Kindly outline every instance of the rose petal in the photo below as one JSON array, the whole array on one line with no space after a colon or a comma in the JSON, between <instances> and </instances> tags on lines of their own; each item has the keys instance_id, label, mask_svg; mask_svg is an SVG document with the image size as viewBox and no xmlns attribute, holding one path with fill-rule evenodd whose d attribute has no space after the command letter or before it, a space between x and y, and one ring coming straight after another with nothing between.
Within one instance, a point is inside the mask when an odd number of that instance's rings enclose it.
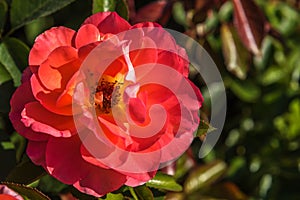
<instances>
[{"instance_id":1,"label":"rose petal","mask_svg":"<svg viewBox=\"0 0 300 200\"><path fill-rule=\"evenodd\" d=\"M70 46L60 46L62 47L58 47L49 54L48 59L49 65L52 67L57 68L70 62L78 58L77 51L76 49Z\"/></svg>"},{"instance_id":2,"label":"rose petal","mask_svg":"<svg viewBox=\"0 0 300 200\"><path fill-rule=\"evenodd\" d=\"M30 78L32 75L31 69L28 67L23 71L21 82L24 83L31 80L30 79Z\"/></svg>"},{"instance_id":3,"label":"rose petal","mask_svg":"<svg viewBox=\"0 0 300 200\"><path fill-rule=\"evenodd\" d=\"M126 173L127 177L127 182L126 180L125 185L133 187L136 187L141 185L145 183L151 179L155 176L156 172L148 172L150 173L136 174L131 173Z\"/></svg>"},{"instance_id":4,"label":"rose petal","mask_svg":"<svg viewBox=\"0 0 300 200\"><path fill-rule=\"evenodd\" d=\"M46 149L46 168L52 176L63 182L67 184L72 184L78 181L88 173L87 168L88 170L88 166L81 157L80 150L81 142L78 136L73 136L68 138L62 138L50 137Z\"/></svg>"},{"instance_id":5,"label":"rose petal","mask_svg":"<svg viewBox=\"0 0 300 200\"><path fill-rule=\"evenodd\" d=\"M45 61L47 62L42 63L39 68L38 71L38 75L39 79L43 85L45 87L49 90L61 89L62 74L56 69L52 68L49 64L49 62Z\"/></svg>"},{"instance_id":6,"label":"rose petal","mask_svg":"<svg viewBox=\"0 0 300 200\"><path fill-rule=\"evenodd\" d=\"M36 75L33 74L31 78L32 92L34 96L46 109L50 111L58 114L70 116L73 115L72 110L72 102L69 103L71 104L61 107L57 106L57 101L61 93L53 92L55 91L50 92L50 91L41 86L40 82Z\"/></svg>"},{"instance_id":7,"label":"rose petal","mask_svg":"<svg viewBox=\"0 0 300 200\"><path fill-rule=\"evenodd\" d=\"M39 65L45 61L50 53L55 49L58 47L65 46L72 46L72 40L75 33L75 31L71 29L64 27L55 27L48 30L46 31L42 34L37 37L29 55L29 65Z\"/></svg>"},{"instance_id":8,"label":"rose petal","mask_svg":"<svg viewBox=\"0 0 300 200\"><path fill-rule=\"evenodd\" d=\"M107 16L104 20L100 22L98 26L97 26L100 32L105 34L108 33L116 34L127 30L131 27L129 23L124 19L119 16L116 12L111 12L109 16Z\"/></svg>"},{"instance_id":9,"label":"rose petal","mask_svg":"<svg viewBox=\"0 0 300 200\"><path fill-rule=\"evenodd\" d=\"M88 24L81 26L82 27L78 30L75 41L76 47L76 48L80 48L81 47L95 42L100 41L100 34L98 29L97 26L91 24Z\"/></svg>"},{"instance_id":10,"label":"rose petal","mask_svg":"<svg viewBox=\"0 0 300 200\"><path fill-rule=\"evenodd\" d=\"M98 26L105 18L111 14L111 12L100 12L98 13L97 13L87 18L82 25L88 24L92 24L96 26Z\"/></svg>"},{"instance_id":11,"label":"rose petal","mask_svg":"<svg viewBox=\"0 0 300 200\"><path fill-rule=\"evenodd\" d=\"M102 196L108 193L118 189L126 182L126 176L121 174L120 173L110 169L104 169L97 167L91 165L89 168L89 173L83 179L73 185L82 192L87 193L91 195L98 196Z\"/></svg>"},{"instance_id":12,"label":"rose petal","mask_svg":"<svg viewBox=\"0 0 300 200\"><path fill-rule=\"evenodd\" d=\"M1 184L0 185L0 199L3 200L24 200L23 197L16 192L5 185Z\"/></svg>"},{"instance_id":13,"label":"rose petal","mask_svg":"<svg viewBox=\"0 0 300 200\"><path fill-rule=\"evenodd\" d=\"M10 119L15 129L18 133L31 140L40 141L47 140L48 136L48 135L41 133L34 132L32 129L25 127L23 123L21 121L21 113L27 103L34 102L35 100L33 96L31 91L30 82L25 82L18 88L17 89L13 95L10 102L11 108L11 110L9 114Z\"/></svg>"},{"instance_id":14,"label":"rose petal","mask_svg":"<svg viewBox=\"0 0 300 200\"><path fill-rule=\"evenodd\" d=\"M27 146L26 152L27 154L30 158L34 164L43 166L44 168L45 166L45 158L46 152L47 142L43 142L39 141L38 142L29 140Z\"/></svg>"},{"instance_id":15,"label":"rose petal","mask_svg":"<svg viewBox=\"0 0 300 200\"><path fill-rule=\"evenodd\" d=\"M141 124L146 120L146 114L147 112L146 107L143 101L142 101L138 98L131 98L129 101L129 110L131 118L135 121Z\"/></svg>"},{"instance_id":16,"label":"rose petal","mask_svg":"<svg viewBox=\"0 0 300 200\"><path fill-rule=\"evenodd\" d=\"M50 112L43 107L40 103L36 102L32 102L25 105L25 108L22 113L22 117L21 121L23 122L26 127L30 127L33 131L38 132L42 132L51 135L55 137L71 137L72 135L76 133L76 128L73 119L73 117L64 116L55 114L55 113Z\"/></svg>"}]
</instances>

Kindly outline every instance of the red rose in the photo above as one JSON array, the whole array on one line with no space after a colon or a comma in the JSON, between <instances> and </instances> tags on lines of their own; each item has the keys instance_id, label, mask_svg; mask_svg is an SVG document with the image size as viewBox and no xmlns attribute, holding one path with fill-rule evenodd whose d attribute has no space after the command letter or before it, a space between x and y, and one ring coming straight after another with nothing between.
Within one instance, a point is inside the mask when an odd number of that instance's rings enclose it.
<instances>
[{"instance_id":1,"label":"red rose","mask_svg":"<svg viewBox=\"0 0 300 200\"><path fill-rule=\"evenodd\" d=\"M96 196L100 196L117 189L124 184L131 186L141 185L152 178L162 163L166 163L179 156L190 143L199 121L198 112L202 102L200 90L187 80L189 64L183 49L176 45L175 41L158 25L154 23L142 23L131 26L114 12L105 12L95 14L87 19L77 32L65 27L55 27L38 36L29 54L29 66L23 73L22 84L16 91L11 100L11 107L10 118L17 132L28 139L27 154L35 164L43 166L47 172L59 180L67 184L72 184L81 191ZM151 136L148 128L145 135L139 136L140 128L146 128L149 124L157 127L161 126L161 122L152 120L153 116L163 116L161 129ZM148 83L153 76L167 80L166 84L171 84L170 88L163 86ZM184 92L186 86L192 88L194 96L183 94L178 98L176 92ZM173 78L165 77L164 65L172 68ZM148 160L137 160L132 154L148 155L152 153ZM159 30L154 34L163 39L159 43L151 38L152 30ZM97 76L92 78L85 75L88 69ZM128 115L132 123L122 123ZM161 108L165 108L165 115L160 115ZM172 148L162 151L161 150L170 144ZM129 34L131 30L135 33L134 38ZM86 67L92 61L95 65ZM146 45L152 48L139 48ZM141 66L149 63L148 68ZM160 104L160 108L152 106ZM141 165L141 170L136 166Z\"/></svg>"}]
</instances>

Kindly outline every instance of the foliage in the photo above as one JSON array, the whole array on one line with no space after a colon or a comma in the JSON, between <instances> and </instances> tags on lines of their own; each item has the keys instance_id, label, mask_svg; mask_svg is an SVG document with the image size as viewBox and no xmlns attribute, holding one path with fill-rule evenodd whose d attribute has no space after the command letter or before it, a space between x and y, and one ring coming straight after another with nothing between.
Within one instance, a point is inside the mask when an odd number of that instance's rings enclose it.
<instances>
[{"instance_id":1,"label":"foliage","mask_svg":"<svg viewBox=\"0 0 300 200\"><path fill-rule=\"evenodd\" d=\"M206 132L212 127L202 120L197 135L190 149L173 164L161 170L154 179L142 186L135 188L124 187L101 198L110 200L119 199L211 199L296 199L300 195L298 190L300 158L300 51L299 47L300 37L300 2L295 0L192 0L148 1L98 0L81 1L70 0L50 1L32 0L28 1L14 0L0 0L0 153L1 157L0 180L27 198L41 195L40 199L48 199L38 189L53 199L68 198L74 196L80 199L95 199L82 193L72 187L61 183L45 173L43 169L34 165L26 156L25 147L26 140L14 132L8 118L9 100L14 90L21 83L21 73L26 66L29 50L36 36L52 26L64 25L71 28L78 27L86 17L97 11L115 10L123 17L133 23L143 20L153 20L168 28L183 32L202 44L215 61L221 72L227 91L228 107L226 123L219 142L210 154L203 159L198 159L198 151ZM204 86L199 74L193 74L191 69L191 79L197 86ZM209 118L209 107L207 103L203 108L204 114L203 119ZM203 88L205 102L209 102L207 91Z\"/></svg>"}]
</instances>

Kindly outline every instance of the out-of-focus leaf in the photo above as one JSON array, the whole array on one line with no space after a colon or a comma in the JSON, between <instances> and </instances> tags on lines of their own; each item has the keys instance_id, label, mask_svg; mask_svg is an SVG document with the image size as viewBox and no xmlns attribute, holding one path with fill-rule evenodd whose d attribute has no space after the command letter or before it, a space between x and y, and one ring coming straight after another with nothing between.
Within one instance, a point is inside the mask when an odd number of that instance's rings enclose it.
<instances>
[{"instance_id":1,"label":"out-of-focus leaf","mask_svg":"<svg viewBox=\"0 0 300 200\"><path fill-rule=\"evenodd\" d=\"M183 25L186 29L188 25L187 23L186 14L183 3L178 1L179 2L175 2L173 5L172 13L175 20L178 24Z\"/></svg>"},{"instance_id":2,"label":"out-of-focus leaf","mask_svg":"<svg viewBox=\"0 0 300 200\"><path fill-rule=\"evenodd\" d=\"M188 173L191 168L195 165L195 161L186 153L182 155L176 162L176 170L174 176L177 180L178 179L182 177Z\"/></svg>"},{"instance_id":3,"label":"out-of-focus leaf","mask_svg":"<svg viewBox=\"0 0 300 200\"><path fill-rule=\"evenodd\" d=\"M0 62L5 68L12 78L15 86L19 86L21 82L21 73L11 55L5 43L4 42L0 44Z\"/></svg>"},{"instance_id":4,"label":"out-of-focus leaf","mask_svg":"<svg viewBox=\"0 0 300 200\"><path fill-rule=\"evenodd\" d=\"M13 143L14 147L16 151L16 158L17 162L21 162L20 161L25 150L26 145L26 141L25 138L18 134L19 133L14 132L11 136L10 138L12 143Z\"/></svg>"},{"instance_id":5,"label":"out-of-focus leaf","mask_svg":"<svg viewBox=\"0 0 300 200\"><path fill-rule=\"evenodd\" d=\"M286 70L281 68L282 67L275 66L271 66L265 71L261 77L262 80L261 81L263 85L269 85L277 82L284 78L287 75Z\"/></svg>"},{"instance_id":6,"label":"out-of-focus leaf","mask_svg":"<svg viewBox=\"0 0 300 200\"><path fill-rule=\"evenodd\" d=\"M139 199L140 200L154 200L154 198L152 192L149 188L144 185L136 187L135 186L134 190L137 195Z\"/></svg>"},{"instance_id":7,"label":"out-of-focus leaf","mask_svg":"<svg viewBox=\"0 0 300 200\"><path fill-rule=\"evenodd\" d=\"M6 17L8 8L7 4L5 0L0 0L0 37L1 39L1 35L3 31L4 26L6 21Z\"/></svg>"},{"instance_id":8,"label":"out-of-focus leaf","mask_svg":"<svg viewBox=\"0 0 300 200\"><path fill-rule=\"evenodd\" d=\"M299 125L300 117L300 100L298 99L296 99L292 101L289 106L289 112L285 113L285 114L274 119L274 124L284 138L286 138L290 140L292 140L300 136L300 123Z\"/></svg>"},{"instance_id":9,"label":"out-of-focus leaf","mask_svg":"<svg viewBox=\"0 0 300 200\"><path fill-rule=\"evenodd\" d=\"M123 18L127 20L128 20L129 16L129 12L128 7L126 0L93 0L93 13L109 11L115 11Z\"/></svg>"},{"instance_id":10,"label":"out-of-focus leaf","mask_svg":"<svg viewBox=\"0 0 300 200\"><path fill-rule=\"evenodd\" d=\"M10 17L13 30L14 30L28 23L33 20L37 19L37 18L49 15L75 1L76 0L26 0L28 1L20 0L12 0Z\"/></svg>"},{"instance_id":11,"label":"out-of-focus leaf","mask_svg":"<svg viewBox=\"0 0 300 200\"><path fill-rule=\"evenodd\" d=\"M218 13L219 20L222 22L228 22L232 16L233 10L233 6L231 1L228 1L222 5Z\"/></svg>"},{"instance_id":12,"label":"out-of-focus leaf","mask_svg":"<svg viewBox=\"0 0 300 200\"><path fill-rule=\"evenodd\" d=\"M33 182L42 176L45 175L45 172L43 168L32 163L32 161L27 158L26 158L13 169L12 170L8 175L6 179L6 181L11 182L23 184L27 185Z\"/></svg>"},{"instance_id":13,"label":"out-of-focus leaf","mask_svg":"<svg viewBox=\"0 0 300 200\"><path fill-rule=\"evenodd\" d=\"M246 81L241 81L234 79L229 79L229 78L225 81L228 86L237 97L246 102L256 102L256 100L260 97L261 93L261 89L255 83L245 80Z\"/></svg>"},{"instance_id":14,"label":"out-of-focus leaf","mask_svg":"<svg viewBox=\"0 0 300 200\"><path fill-rule=\"evenodd\" d=\"M198 167L190 173L184 184L184 189L185 193L189 194L194 192L202 188L206 187L210 185L222 176L225 172L227 167L225 163L222 161L214 161L214 162L201 166Z\"/></svg>"},{"instance_id":15,"label":"out-of-focus leaf","mask_svg":"<svg viewBox=\"0 0 300 200\"><path fill-rule=\"evenodd\" d=\"M10 188L22 196L28 199L48 200L50 200L51 199L36 189L31 187L28 187L25 185L13 183L4 182L3 184L7 185Z\"/></svg>"},{"instance_id":16,"label":"out-of-focus leaf","mask_svg":"<svg viewBox=\"0 0 300 200\"><path fill-rule=\"evenodd\" d=\"M166 0L162 0L160 1L155 1L148 4L139 9L136 14L132 19L133 23L135 23L149 21L153 22L158 20L162 15L165 7L167 4Z\"/></svg>"},{"instance_id":17,"label":"out-of-focus leaf","mask_svg":"<svg viewBox=\"0 0 300 200\"><path fill-rule=\"evenodd\" d=\"M0 85L12 79L12 78L8 72L2 64L0 62Z\"/></svg>"},{"instance_id":18,"label":"out-of-focus leaf","mask_svg":"<svg viewBox=\"0 0 300 200\"><path fill-rule=\"evenodd\" d=\"M235 32L234 33L235 30L228 25L224 23L221 27L222 48L226 66L228 70L229 71L236 75L237 77L241 79L245 79L246 78L247 66L248 56L249 58L248 52L244 49Z\"/></svg>"},{"instance_id":19,"label":"out-of-focus leaf","mask_svg":"<svg viewBox=\"0 0 300 200\"><path fill-rule=\"evenodd\" d=\"M200 120L200 123L196 132L195 133L195 137L200 137L211 132L212 131L217 129L212 126L207 122L203 120Z\"/></svg>"},{"instance_id":20,"label":"out-of-focus leaf","mask_svg":"<svg viewBox=\"0 0 300 200\"><path fill-rule=\"evenodd\" d=\"M227 178L228 177L231 177L238 176L238 173L240 169L246 166L246 162L244 157L238 156L239 157L234 157L230 162L230 164L226 173Z\"/></svg>"},{"instance_id":21,"label":"out-of-focus leaf","mask_svg":"<svg viewBox=\"0 0 300 200\"><path fill-rule=\"evenodd\" d=\"M146 183L146 187L147 186L155 188L169 191L173 191L178 192L182 191L182 186L177 183L174 178L174 177L164 174L160 172L158 172L154 178Z\"/></svg>"},{"instance_id":22,"label":"out-of-focus leaf","mask_svg":"<svg viewBox=\"0 0 300 200\"><path fill-rule=\"evenodd\" d=\"M266 20L264 15L260 9L255 3L253 0L233 0L234 8L234 18L235 24L242 41L247 49L248 49L253 53L256 55L260 55L260 46L265 34L265 26Z\"/></svg>"},{"instance_id":23,"label":"out-of-focus leaf","mask_svg":"<svg viewBox=\"0 0 300 200\"><path fill-rule=\"evenodd\" d=\"M111 11L115 11L116 3L117 0L93 0L93 8L92 12L95 13L100 12Z\"/></svg>"},{"instance_id":24,"label":"out-of-focus leaf","mask_svg":"<svg viewBox=\"0 0 300 200\"><path fill-rule=\"evenodd\" d=\"M48 16L49 17L42 17L35 20L31 22L26 25L25 26L25 31L26 37L30 44L33 44L36 37L44 31L52 26L53 26L54 20L53 22L53 18Z\"/></svg>"},{"instance_id":25,"label":"out-of-focus leaf","mask_svg":"<svg viewBox=\"0 0 300 200\"><path fill-rule=\"evenodd\" d=\"M299 11L282 2L275 2L277 3L269 4L266 8L266 13L272 25L282 34L287 36L292 34L297 28L299 25L299 15L300 17Z\"/></svg>"},{"instance_id":26,"label":"out-of-focus leaf","mask_svg":"<svg viewBox=\"0 0 300 200\"><path fill-rule=\"evenodd\" d=\"M170 192L169 194L168 192L164 199L165 200L185 200L186 198L185 194L183 193L178 193Z\"/></svg>"},{"instance_id":27,"label":"out-of-focus leaf","mask_svg":"<svg viewBox=\"0 0 300 200\"><path fill-rule=\"evenodd\" d=\"M259 70L261 70L265 69L268 65L271 59L270 58L272 55L272 51L273 47L272 42L272 38L268 36L266 36L262 42L261 51L261 56L255 56L254 59L254 63L255 67Z\"/></svg>"},{"instance_id":28,"label":"out-of-focus leaf","mask_svg":"<svg viewBox=\"0 0 300 200\"><path fill-rule=\"evenodd\" d=\"M234 184L230 182L224 182L226 183L221 183L211 188L210 189L207 193L207 194L211 194L215 197L224 199L237 200L245 200L249 198Z\"/></svg>"}]
</instances>

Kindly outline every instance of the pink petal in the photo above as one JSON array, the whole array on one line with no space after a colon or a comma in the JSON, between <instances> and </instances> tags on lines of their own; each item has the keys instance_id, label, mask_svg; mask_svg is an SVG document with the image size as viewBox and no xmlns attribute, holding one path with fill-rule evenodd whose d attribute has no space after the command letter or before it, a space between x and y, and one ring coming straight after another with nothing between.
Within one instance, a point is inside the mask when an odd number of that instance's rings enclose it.
<instances>
[{"instance_id":1,"label":"pink petal","mask_svg":"<svg viewBox=\"0 0 300 200\"><path fill-rule=\"evenodd\" d=\"M131 27L129 23L124 19L119 16L116 12L111 12L109 16L107 16L100 24L99 22L98 28L100 32L105 34L108 33L116 34L127 30Z\"/></svg>"},{"instance_id":2,"label":"pink petal","mask_svg":"<svg viewBox=\"0 0 300 200\"><path fill-rule=\"evenodd\" d=\"M29 55L29 65L39 65L46 60L48 56L52 51L58 47L65 46L72 46L72 40L75 33L75 31L71 29L64 27L55 27L48 30L46 31L42 34L37 37Z\"/></svg>"},{"instance_id":3,"label":"pink petal","mask_svg":"<svg viewBox=\"0 0 300 200\"><path fill-rule=\"evenodd\" d=\"M16 192L5 185L4 184L0 184L0 199L3 200L24 200L23 197Z\"/></svg>"},{"instance_id":4,"label":"pink petal","mask_svg":"<svg viewBox=\"0 0 300 200\"><path fill-rule=\"evenodd\" d=\"M43 107L40 103L36 102L32 102L25 105L25 108L22 113L22 117L21 121L23 122L26 127L30 127L33 131L38 132L42 132L51 135L55 137L70 137L74 134L77 133L76 130L75 123L74 125L73 117L64 116L55 114L55 113L50 112Z\"/></svg>"},{"instance_id":5,"label":"pink petal","mask_svg":"<svg viewBox=\"0 0 300 200\"><path fill-rule=\"evenodd\" d=\"M98 29L97 26L91 24L88 24L81 26L82 27L78 30L75 41L76 47L76 48L80 48L81 47L95 42L100 41L100 34Z\"/></svg>"},{"instance_id":6,"label":"pink petal","mask_svg":"<svg viewBox=\"0 0 300 200\"><path fill-rule=\"evenodd\" d=\"M13 95L10 102L11 108L11 110L9 114L10 119L16 131L28 139L38 141L46 140L48 139L48 135L41 133L34 132L31 128L25 127L24 125L21 121L21 113L27 103L33 102L36 101L33 96L31 91L30 82L25 82L18 88L17 89Z\"/></svg>"}]
</instances>

